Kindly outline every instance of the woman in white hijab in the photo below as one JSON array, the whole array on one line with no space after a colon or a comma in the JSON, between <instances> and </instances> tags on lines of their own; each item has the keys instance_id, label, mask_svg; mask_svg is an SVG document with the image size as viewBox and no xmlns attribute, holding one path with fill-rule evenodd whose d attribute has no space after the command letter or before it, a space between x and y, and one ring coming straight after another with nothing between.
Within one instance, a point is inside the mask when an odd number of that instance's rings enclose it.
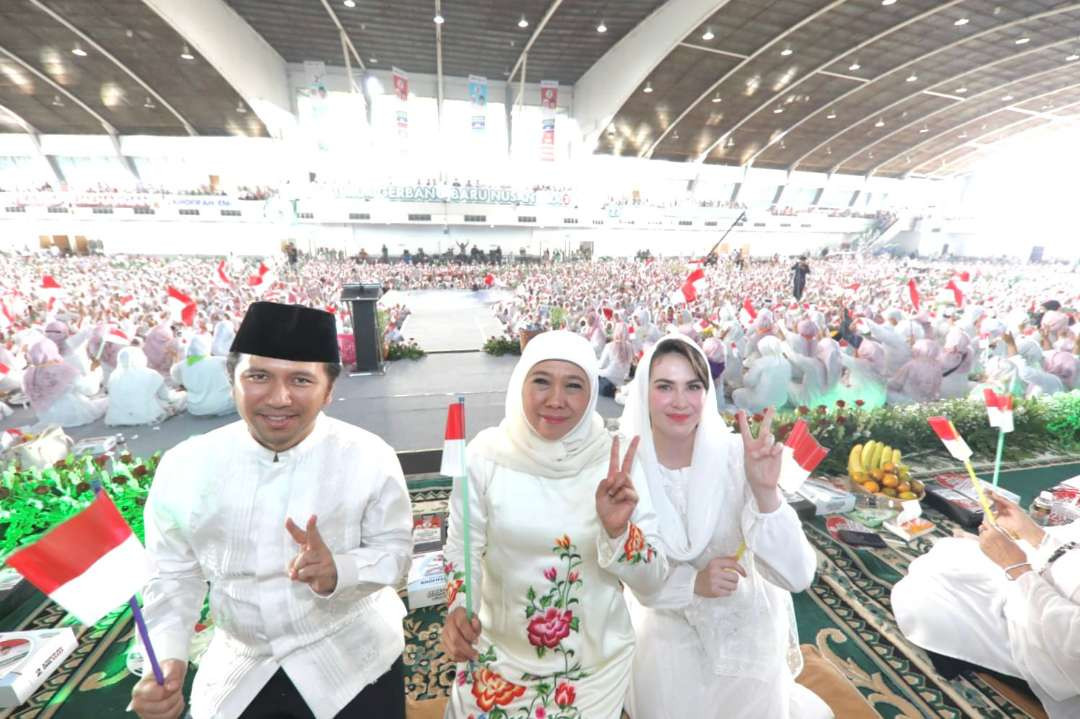
<instances>
[{"instance_id":1,"label":"woman in white hijab","mask_svg":"<svg viewBox=\"0 0 1080 719\"><path fill-rule=\"evenodd\" d=\"M778 407L787 403L792 372L791 364L782 354L782 345L779 339L774 336L764 336L757 342L757 351L761 354L752 363L743 380L743 387L732 392L733 403L740 409L756 413L769 406Z\"/></svg>"},{"instance_id":2,"label":"woman in white hijab","mask_svg":"<svg viewBox=\"0 0 1080 719\"><path fill-rule=\"evenodd\" d=\"M598 383L595 355L588 341L570 331L543 332L529 342L510 379L506 395L506 415L498 427L483 430L469 445L467 456L474 618L468 621L465 607L462 479L456 479L450 502L450 530L445 551L449 608L441 639L449 657L459 663L445 716L449 719L466 719L499 710L504 717L571 716L592 719L619 719L629 684L635 637L622 591L624 584L646 593L657 591L667 571L666 558L658 551L655 523L644 478L634 463L635 439L623 458L595 410Z\"/></svg>"},{"instance_id":3,"label":"woman in white hijab","mask_svg":"<svg viewBox=\"0 0 1080 719\"><path fill-rule=\"evenodd\" d=\"M785 503L778 489L781 450L771 435L772 408L767 411L757 438L751 437L744 412L739 414L740 435L732 434L716 409L713 385L701 350L678 335L668 335L643 357L639 372L630 386L620 430L641 437L638 453L660 526L660 541L669 560L669 572L660 592L633 591L640 603L632 612L640 646L635 656L630 712L634 719L831 717L831 712L821 700L794 681L802 666L790 592L806 590L813 578L817 561L794 511ZM738 549L745 543L746 551L740 558Z\"/></svg>"},{"instance_id":4,"label":"woman in white hijab","mask_svg":"<svg viewBox=\"0 0 1080 719\"><path fill-rule=\"evenodd\" d=\"M110 375L108 387L109 403L105 418L106 426L122 426L156 424L184 409L186 394L169 390L161 374L148 368L146 356L140 347L126 347L118 353L116 370Z\"/></svg>"},{"instance_id":5,"label":"woman in white hijab","mask_svg":"<svg viewBox=\"0 0 1080 719\"><path fill-rule=\"evenodd\" d=\"M205 335L196 335L187 346L185 358L172 366L171 375L174 382L187 392L187 412L195 416L211 416L228 414L236 410L227 368L227 358L220 356L208 356L211 344Z\"/></svg>"},{"instance_id":6,"label":"woman in white hijab","mask_svg":"<svg viewBox=\"0 0 1080 719\"><path fill-rule=\"evenodd\" d=\"M226 357L228 354L235 335L235 329L232 322L226 319L222 319L215 324L214 328L210 354L214 356Z\"/></svg>"}]
</instances>

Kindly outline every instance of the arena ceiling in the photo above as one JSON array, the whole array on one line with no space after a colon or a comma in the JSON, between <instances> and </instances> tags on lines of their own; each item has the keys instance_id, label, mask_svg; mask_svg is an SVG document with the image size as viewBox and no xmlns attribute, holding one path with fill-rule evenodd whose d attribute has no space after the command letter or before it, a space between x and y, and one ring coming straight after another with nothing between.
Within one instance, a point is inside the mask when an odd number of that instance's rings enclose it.
<instances>
[{"instance_id":1,"label":"arena ceiling","mask_svg":"<svg viewBox=\"0 0 1080 719\"><path fill-rule=\"evenodd\" d=\"M779 169L897 176L961 172L984 146L1039 127L1054 128L1080 117L1080 3L1058 0L719 0L685 23L703 22L675 37L654 36L658 59L642 77L612 77L621 94L595 144L597 153ZM3 0L0 4L0 124L45 133L140 134L266 134L265 128L213 65L190 49L197 38L181 36L150 7L154 0ZM356 67L438 74L458 76L473 74L518 80L524 63L528 82L553 79L572 86L672 0L215 0L226 5L287 62L317 60L342 65L343 31ZM437 26L432 20L437 11L447 21ZM180 58L187 42L191 59Z\"/></svg>"}]
</instances>

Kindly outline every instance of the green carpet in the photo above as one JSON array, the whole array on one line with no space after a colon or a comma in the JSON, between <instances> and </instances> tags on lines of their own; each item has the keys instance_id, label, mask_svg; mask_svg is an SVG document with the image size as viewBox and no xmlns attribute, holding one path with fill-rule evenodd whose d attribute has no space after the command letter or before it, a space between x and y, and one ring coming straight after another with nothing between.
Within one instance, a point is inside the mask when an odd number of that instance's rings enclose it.
<instances>
[{"instance_id":1,"label":"green carpet","mask_svg":"<svg viewBox=\"0 0 1080 719\"><path fill-rule=\"evenodd\" d=\"M1019 718L1029 716L977 677L962 676L950 683L936 674L923 652L905 641L896 629L889 601L890 587L904 574L911 559L929 548L932 535L922 537L906 547L877 550L854 549L832 540L820 518L805 524L808 537L821 556L819 573L811 589L794 597L801 643L814 645L848 678L883 717L938 717ZM28 702L19 708L0 713L0 717L80 719L123 716L135 678L126 670L125 655L134 638L130 611L121 609L88 631L38 593L0 620L0 628L6 631L72 625L81 633L78 649ZM426 608L411 612L406 618L405 682L408 695L420 699L446 695L453 678L453 665L446 661L438 645L444 611L440 608ZM1002 485L1022 495L1025 506L1038 491L1080 473L1080 464L1002 473ZM445 482L426 481L410 485L414 502L444 501L449 491ZM928 509L927 516L937 524L936 536L949 536L954 526L941 515Z\"/></svg>"}]
</instances>

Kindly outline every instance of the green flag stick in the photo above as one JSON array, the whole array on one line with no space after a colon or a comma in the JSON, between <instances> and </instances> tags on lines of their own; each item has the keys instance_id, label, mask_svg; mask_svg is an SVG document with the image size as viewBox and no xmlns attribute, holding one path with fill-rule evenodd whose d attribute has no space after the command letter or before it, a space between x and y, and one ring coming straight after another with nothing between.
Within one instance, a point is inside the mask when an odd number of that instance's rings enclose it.
<instances>
[{"instance_id":1,"label":"green flag stick","mask_svg":"<svg viewBox=\"0 0 1080 719\"><path fill-rule=\"evenodd\" d=\"M462 491L464 526L464 556L466 605L467 619L471 622L473 615L473 609L472 594L473 590L472 575L470 503L469 496L469 479L466 462L465 445L465 399L463 395L459 395L457 401L460 406L462 438L460 446L460 470L462 474Z\"/></svg>"},{"instance_id":2,"label":"green flag stick","mask_svg":"<svg viewBox=\"0 0 1080 719\"><path fill-rule=\"evenodd\" d=\"M994 487L998 487L1000 469L1002 458L1005 435L1005 432L999 428L999 435L997 444L996 453L992 483Z\"/></svg>"}]
</instances>

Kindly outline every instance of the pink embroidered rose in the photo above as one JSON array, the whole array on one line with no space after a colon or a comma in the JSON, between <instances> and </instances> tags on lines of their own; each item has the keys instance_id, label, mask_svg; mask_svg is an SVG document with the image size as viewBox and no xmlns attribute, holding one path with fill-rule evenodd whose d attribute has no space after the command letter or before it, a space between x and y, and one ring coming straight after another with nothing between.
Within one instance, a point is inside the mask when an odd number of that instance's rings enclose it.
<instances>
[{"instance_id":1,"label":"pink embroidered rose","mask_svg":"<svg viewBox=\"0 0 1080 719\"><path fill-rule=\"evenodd\" d=\"M573 618L572 611L568 610L561 611L555 608L548 608L544 614L536 614L530 621L527 632L530 643L534 646L552 649L558 646L561 641L569 635Z\"/></svg>"},{"instance_id":2,"label":"pink embroidered rose","mask_svg":"<svg viewBox=\"0 0 1080 719\"><path fill-rule=\"evenodd\" d=\"M545 569L543 573L545 578L549 581L555 581L557 574L557 570L553 567Z\"/></svg>"},{"instance_id":3,"label":"pink embroidered rose","mask_svg":"<svg viewBox=\"0 0 1080 719\"><path fill-rule=\"evenodd\" d=\"M580 576L578 570L571 570L568 575L568 581L571 585L578 580Z\"/></svg>"},{"instance_id":4,"label":"pink embroidered rose","mask_svg":"<svg viewBox=\"0 0 1080 719\"><path fill-rule=\"evenodd\" d=\"M576 697L576 693L573 686L565 682L558 685L555 691L554 700L559 707L564 708L571 706L574 702Z\"/></svg>"},{"instance_id":5,"label":"pink embroidered rose","mask_svg":"<svg viewBox=\"0 0 1080 719\"><path fill-rule=\"evenodd\" d=\"M464 583L464 581L460 579L448 581L446 588L447 600L447 606L453 605L457 595Z\"/></svg>"},{"instance_id":6,"label":"pink embroidered rose","mask_svg":"<svg viewBox=\"0 0 1080 719\"><path fill-rule=\"evenodd\" d=\"M535 713L536 719L546 719L546 710L542 707L537 707Z\"/></svg>"}]
</instances>

